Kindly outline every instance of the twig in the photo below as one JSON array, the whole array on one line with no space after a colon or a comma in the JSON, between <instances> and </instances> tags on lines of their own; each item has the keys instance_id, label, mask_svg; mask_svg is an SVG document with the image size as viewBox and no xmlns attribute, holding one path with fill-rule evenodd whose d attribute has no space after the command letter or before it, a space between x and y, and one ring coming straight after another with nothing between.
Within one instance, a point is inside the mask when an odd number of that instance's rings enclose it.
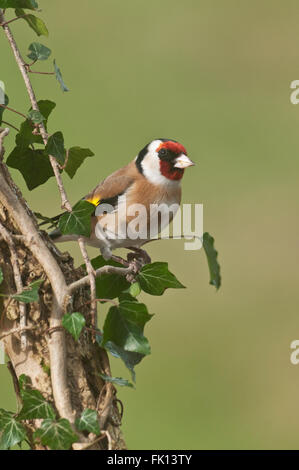
<instances>
[{"instance_id":1,"label":"twig","mask_svg":"<svg viewBox=\"0 0 299 470\"><path fill-rule=\"evenodd\" d=\"M98 277L107 274L117 274L121 276L125 276L128 274L132 273L132 269L131 267L125 268L118 267L107 265L97 269L95 272L95 277ZM88 275L68 285L68 291L69 295L73 294L76 290L89 284L89 277Z\"/></svg>"},{"instance_id":2,"label":"twig","mask_svg":"<svg viewBox=\"0 0 299 470\"><path fill-rule=\"evenodd\" d=\"M95 298L96 302L109 302L113 304L113 305L117 307L119 306L118 302L117 302L112 299L104 298ZM77 308L79 309L91 303L90 299L89 301L87 301L82 304Z\"/></svg>"},{"instance_id":3,"label":"twig","mask_svg":"<svg viewBox=\"0 0 299 470\"><path fill-rule=\"evenodd\" d=\"M12 329L0 335L0 340L4 339L4 338L14 334L18 334L29 330L35 330L39 328L39 326L23 326L25 327L20 327Z\"/></svg>"},{"instance_id":4,"label":"twig","mask_svg":"<svg viewBox=\"0 0 299 470\"><path fill-rule=\"evenodd\" d=\"M83 446L77 447L77 450L86 450L92 447L96 444L102 440L106 437L108 442L108 450L112 450L112 439L108 431L107 430L103 430L102 432L101 430L101 436L97 438L93 441L88 444Z\"/></svg>"},{"instance_id":5,"label":"twig","mask_svg":"<svg viewBox=\"0 0 299 470\"><path fill-rule=\"evenodd\" d=\"M36 71L32 70L29 66L27 69L29 73L37 74L46 75L55 75L55 73L53 72L46 72Z\"/></svg>"},{"instance_id":6,"label":"twig","mask_svg":"<svg viewBox=\"0 0 299 470\"><path fill-rule=\"evenodd\" d=\"M96 291L95 272L94 270L89 259L85 244L83 237L80 237L78 240L79 245L81 250L88 274L89 284L90 284L91 298L91 303L90 301L91 306L90 310L91 316L91 320L93 328L96 329L97 327L97 312ZM95 340L95 336L96 335L92 334L93 340Z\"/></svg>"},{"instance_id":7,"label":"twig","mask_svg":"<svg viewBox=\"0 0 299 470\"><path fill-rule=\"evenodd\" d=\"M7 310L9 306L13 299L13 297L10 297L6 305L3 309L1 313L0 322L0 330L2 329L6 313Z\"/></svg>"},{"instance_id":8,"label":"twig","mask_svg":"<svg viewBox=\"0 0 299 470\"><path fill-rule=\"evenodd\" d=\"M0 160L4 159L3 158L4 153L4 149L3 142L5 137L9 134L10 130L9 128L6 128L0 132Z\"/></svg>"},{"instance_id":9,"label":"twig","mask_svg":"<svg viewBox=\"0 0 299 470\"><path fill-rule=\"evenodd\" d=\"M65 160L63 165L60 165L59 163L59 167L62 171L63 170L66 168L68 162L69 156L69 149L66 150L66 155Z\"/></svg>"},{"instance_id":10,"label":"twig","mask_svg":"<svg viewBox=\"0 0 299 470\"><path fill-rule=\"evenodd\" d=\"M4 27L5 26L19 19L21 19L25 17L31 15L29 14L23 14L8 21L4 21L6 22L0 24L0 26Z\"/></svg>"},{"instance_id":11,"label":"twig","mask_svg":"<svg viewBox=\"0 0 299 470\"><path fill-rule=\"evenodd\" d=\"M7 244L10 250L11 262L13 270L15 283L17 289L17 293L21 293L23 289L23 285L21 277L19 265L18 258L14 244L11 236L7 229L0 223L0 234ZM19 301L20 317L20 326L23 330L26 326L26 303ZM21 347L22 351L25 351L27 347L27 339L24 331L21 335Z\"/></svg>"},{"instance_id":12,"label":"twig","mask_svg":"<svg viewBox=\"0 0 299 470\"><path fill-rule=\"evenodd\" d=\"M18 111L14 110L14 109L7 106L3 104L0 104L0 108L1 107L17 114L25 118L26 120L27 118L28 117L24 114Z\"/></svg>"},{"instance_id":13,"label":"twig","mask_svg":"<svg viewBox=\"0 0 299 470\"><path fill-rule=\"evenodd\" d=\"M2 120L2 123L7 125L14 129L18 132L20 132L20 129L19 129L10 123L6 121Z\"/></svg>"}]
</instances>

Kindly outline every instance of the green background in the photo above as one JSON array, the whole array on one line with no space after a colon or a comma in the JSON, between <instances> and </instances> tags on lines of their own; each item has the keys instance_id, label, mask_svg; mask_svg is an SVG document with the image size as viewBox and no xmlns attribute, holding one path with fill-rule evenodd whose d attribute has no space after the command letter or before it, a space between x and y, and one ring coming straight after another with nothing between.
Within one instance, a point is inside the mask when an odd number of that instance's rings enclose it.
<instances>
[{"instance_id":1,"label":"green background","mask_svg":"<svg viewBox=\"0 0 299 470\"><path fill-rule=\"evenodd\" d=\"M154 316L145 332L152 345L152 354L137 367L137 390L119 388L118 394L125 406L123 429L129 449L225 449L298 448L299 414L299 368L290 363L290 342L298 337L298 195L299 107L290 103L290 82L299 78L299 10L297 1L184 0L99 0L79 1L41 0L42 15L50 30L49 38L37 38L22 19L11 25L23 54L31 42L39 41L51 48L71 92L63 95L53 77L31 75L38 97L54 100L58 105L49 122L49 132L63 130L67 147L78 145L91 148L97 156L88 159L73 181L64 177L70 200L75 202L112 171L130 161L149 140L162 136L179 140L197 164L186 171L183 183L183 203L204 203L204 229L214 235L222 269L223 285L218 293L210 284L204 252L184 251L182 241L159 241L148 248L153 260L168 261L170 269L188 289L168 290L163 297L142 296ZM20 75L2 32L0 30L0 79L5 82L11 106L26 113L29 104ZM33 209L51 216L60 211L60 205L54 179L30 194L18 172L13 170L13 175ZM6 367L0 366L0 407L14 409L15 401ZM128 372L113 359L113 374L128 377ZM79 264L81 260L75 244L61 246L64 251L69 248ZM6 111L5 118L15 124L21 121ZM49 70L49 62L38 66L37 70ZM13 146L13 132L6 149ZM97 256L97 250L90 249L91 256Z\"/></svg>"}]
</instances>

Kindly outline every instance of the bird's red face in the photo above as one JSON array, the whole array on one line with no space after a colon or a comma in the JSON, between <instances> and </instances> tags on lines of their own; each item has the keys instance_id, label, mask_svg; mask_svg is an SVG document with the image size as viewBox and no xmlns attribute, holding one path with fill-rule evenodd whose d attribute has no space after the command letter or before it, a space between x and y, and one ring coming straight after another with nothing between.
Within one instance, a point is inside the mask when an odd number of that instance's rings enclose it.
<instances>
[{"instance_id":1,"label":"bird's red face","mask_svg":"<svg viewBox=\"0 0 299 470\"><path fill-rule=\"evenodd\" d=\"M170 180L179 180L183 177L184 169L195 164L191 161L187 155L187 152L184 146L177 142L170 140L166 140L161 142L156 150L160 161L159 163L160 169L161 174L165 177Z\"/></svg>"},{"instance_id":2,"label":"bird's red face","mask_svg":"<svg viewBox=\"0 0 299 470\"><path fill-rule=\"evenodd\" d=\"M175 183L180 181L184 173L184 169L194 164L187 155L185 147L176 141L169 139L156 139L151 142L141 150L135 160L136 165L140 173L144 175L153 184L162 186L171 182Z\"/></svg>"}]
</instances>

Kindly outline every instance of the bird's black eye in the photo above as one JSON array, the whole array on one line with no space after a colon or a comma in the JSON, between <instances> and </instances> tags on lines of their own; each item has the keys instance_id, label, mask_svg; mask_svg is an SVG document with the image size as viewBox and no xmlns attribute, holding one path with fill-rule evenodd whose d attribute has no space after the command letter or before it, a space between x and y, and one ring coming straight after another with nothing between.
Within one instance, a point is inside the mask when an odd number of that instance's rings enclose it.
<instances>
[{"instance_id":1,"label":"bird's black eye","mask_svg":"<svg viewBox=\"0 0 299 470\"><path fill-rule=\"evenodd\" d=\"M161 150L160 148L159 155L161 157L166 156L167 152L168 151L164 148L162 148Z\"/></svg>"}]
</instances>

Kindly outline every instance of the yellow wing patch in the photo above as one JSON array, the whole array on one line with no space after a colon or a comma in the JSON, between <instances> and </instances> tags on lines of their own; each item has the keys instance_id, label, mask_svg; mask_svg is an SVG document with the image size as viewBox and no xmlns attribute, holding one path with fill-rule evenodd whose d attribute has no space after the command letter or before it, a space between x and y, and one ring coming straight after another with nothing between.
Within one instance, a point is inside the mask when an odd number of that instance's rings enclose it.
<instances>
[{"instance_id":1,"label":"yellow wing patch","mask_svg":"<svg viewBox=\"0 0 299 470\"><path fill-rule=\"evenodd\" d=\"M96 206L99 204L100 200L100 198L95 196L92 197L87 199L86 200Z\"/></svg>"}]
</instances>

